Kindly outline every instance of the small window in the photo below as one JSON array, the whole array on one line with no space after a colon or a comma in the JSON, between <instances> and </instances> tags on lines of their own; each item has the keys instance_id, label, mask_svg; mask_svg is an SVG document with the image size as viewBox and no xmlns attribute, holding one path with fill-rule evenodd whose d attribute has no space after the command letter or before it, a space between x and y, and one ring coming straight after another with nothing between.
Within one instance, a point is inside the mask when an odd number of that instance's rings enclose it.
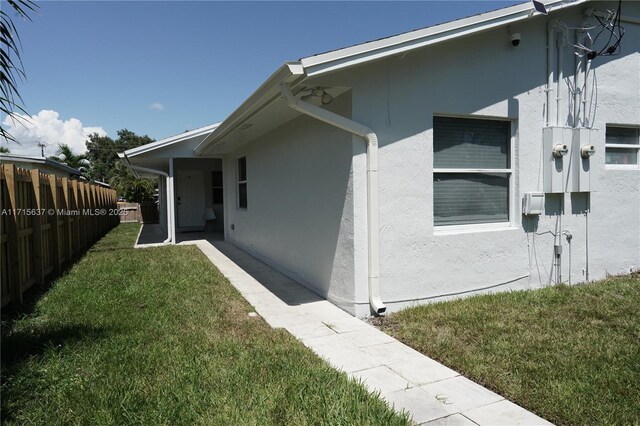
<instances>
[{"instance_id":1,"label":"small window","mask_svg":"<svg viewBox=\"0 0 640 426\"><path fill-rule=\"evenodd\" d=\"M511 163L511 131L510 122L505 120L495 120L443 117L434 117L434 139L433 143L434 155L434 198L433 202L434 225L438 226L509 222L509 193L512 174Z\"/></svg>"},{"instance_id":2,"label":"small window","mask_svg":"<svg viewBox=\"0 0 640 426\"><path fill-rule=\"evenodd\" d=\"M222 171L213 171L212 174L213 199L213 204L223 204L224 200L223 179L222 175Z\"/></svg>"},{"instance_id":3,"label":"small window","mask_svg":"<svg viewBox=\"0 0 640 426\"><path fill-rule=\"evenodd\" d=\"M246 161L246 157L239 158L237 163L238 183L238 208L243 209L247 209L247 176Z\"/></svg>"},{"instance_id":4,"label":"small window","mask_svg":"<svg viewBox=\"0 0 640 426\"><path fill-rule=\"evenodd\" d=\"M607 125L606 130L605 161L607 165L615 165L624 166L635 169L638 168L639 160L638 162L640 147L640 127L635 127L613 126Z\"/></svg>"}]
</instances>

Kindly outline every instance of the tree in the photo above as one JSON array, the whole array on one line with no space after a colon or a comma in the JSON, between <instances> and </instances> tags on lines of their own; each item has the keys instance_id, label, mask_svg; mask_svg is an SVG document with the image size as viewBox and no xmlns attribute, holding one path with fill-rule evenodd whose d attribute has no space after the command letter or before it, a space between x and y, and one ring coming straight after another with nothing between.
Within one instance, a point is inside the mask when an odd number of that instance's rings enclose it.
<instances>
[{"instance_id":1,"label":"tree","mask_svg":"<svg viewBox=\"0 0 640 426\"><path fill-rule=\"evenodd\" d=\"M107 182L116 174L115 168L119 161L117 153L133 148L153 142L154 140L148 136L139 136L125 128L117 132L118 138L114 140L107 136L101 136L95 133L90 135L89 139L86 143L87 151L87 159L90 161L92 166L89 175L92 179Z\"/></svg>"},{"instance_id":2,"label":"tree","mask_svg":"<svg viewBox=\"0 0 640 426\"><path fill-rule=\"evenodd\" d=\"M84 154L77 154L73 153L72 149L66 144L59 144L58 149L55 155L48 158L59 162L64 163L73 168L79 169L82 167L86 168L90 167L90 163L87 159L87 156Z\"/></svg>"},{"instance_id":3,"label":"tree","mask_svg":"<svg viewBox=\"0 0 640 426\"><path fill-rule=\"evenodd\" d=\"M17 110L27 115L25 110L21 105L22 101L18 89L18 81L23 80L26 76L21 58L21 44L17 30L11 18L8 13L0 8L0 110L3 116L14 116L14 112ZM7 0L8 3L20 18L31 20L29 13L35 12L38 7L32 0ZM7 141L12 141L16 142L15 138L4 128L0 121L0 137Z\"/></svg>"},{"instance_id":4,"label":"tree","mask_svg":"<svg viewBox=\"0 0 640 426\"><path fill-rule=\"evenodd\" d=\"M87 149L87 157L91 164L88 176L92 179L107 182L118 191L119 195L132 202L141 202L150 201L153 197L158 182L154 179L137 179L134 174L120 162L117 154L132 148L154 142L152 138L146 136L139 136L125 128L117 132L118 138L114 140L108 137L95 134L90 135L86 143Z\"/></svg>"},{"instance_id":5,"label":"tree","mask_svg":"<svg viewBox=\"0 0 640 426\"><path fill-rule=\"evenodd\" d=\"M0 153L7 154L11 153L10 152L10 149L6 147L2 146L0 146Z\"/></svg>"},{"instance_id":6,"label":"tree","mask_svg":"<svg viewBox=\"0 0 640 426\"><path fill-rule=\"evenodd\" d=\"M115 165L118 161L118 150L114 141L109 136L101 136L96 133L90 135L86 143L87 151L86 155L91 164L88 175L91 179L103 182L108 182L113 174Z\"/></svg>"},{"instance_id":7,"label":"tree","mask_svg":"<svg viewBox=\"0 0 640 426\"><path fill-rule=\"evenodd\" d=\"M121 163L116 163L115 169L115 173L109 181L110 185L117 191L118 195L124 197L128 202L141 203L152 201L157 187L157 182L155 179L137 178L132 172Z\"/></svg>"}]
</instances>

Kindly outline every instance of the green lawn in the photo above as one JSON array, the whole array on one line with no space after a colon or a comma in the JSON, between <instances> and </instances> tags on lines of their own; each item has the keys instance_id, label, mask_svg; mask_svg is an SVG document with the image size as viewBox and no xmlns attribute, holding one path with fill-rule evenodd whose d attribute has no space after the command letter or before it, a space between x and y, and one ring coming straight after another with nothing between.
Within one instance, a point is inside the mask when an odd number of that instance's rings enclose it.
<instances>
[{"instance_id":1,"label":"green lawn","mask_svg":"<svg viewBox=\"0 0 640 426\"><path fill-rule=\"evenodd\" d=\"M124 424L303 425L307 424L366 425L409 424L408 420L390 411L384 402L330 367L285 331L271 329L262 319L247 315L252 309L208 260L194 246L169 246L141 250L132 248L138 229L138 225L122 224L98 243L38 301L33 313L2 326L2 422L8 424Z\"/></svg>"},{"instance_id":2,"label":"green lawn","mask_svg":"<svg viewBox=\"0 0 640 426\"><path fill-rule=\"evenodd\" d=\"M501 293L411 308L385 318L380 324L381 328L407 344L523 406L552 422L560 424L640 424L640 275L610 278L597 283L569 287L561 286L532 291Z\"/></svg>"}]
</instances>

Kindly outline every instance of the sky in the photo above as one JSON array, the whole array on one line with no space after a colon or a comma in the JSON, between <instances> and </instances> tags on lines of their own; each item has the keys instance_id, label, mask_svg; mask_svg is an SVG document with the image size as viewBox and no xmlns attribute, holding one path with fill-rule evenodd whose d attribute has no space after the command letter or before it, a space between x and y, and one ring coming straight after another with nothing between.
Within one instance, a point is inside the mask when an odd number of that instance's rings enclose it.
<instances>
[{"instance_id":1,"label":"sky","mask_svg":"<svg viewBox=\"0 0 640 426\"><path fill-rule=\"evenodd\" d=\"M512 5L519 1L360 1L350 2L328 1L265 1L253 2L233 1L54 1L40 0L38 13L29 21L14 18L22 44L22 58L27 78L18 86L30 121L20 124L8 117L0 117L3 124L22 144L0 142L15 154L40 155L39 141L46 143L45 156L53 155L59 143L67 143L77 153L84 152L86 137L93 132L117 138L117 131L125 128L138 134L160 139L224 120L284 62ZM0 0L2 10L11 12L5 0Z\"/></svg>"}]
</instances>

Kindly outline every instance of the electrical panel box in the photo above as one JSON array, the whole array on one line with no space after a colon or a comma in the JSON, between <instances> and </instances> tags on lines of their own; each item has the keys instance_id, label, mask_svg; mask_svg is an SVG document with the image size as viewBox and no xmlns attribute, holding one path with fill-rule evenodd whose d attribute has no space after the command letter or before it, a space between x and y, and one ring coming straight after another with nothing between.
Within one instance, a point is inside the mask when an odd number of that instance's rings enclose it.
<instances>
[{"instance_id":1,"label":"electrical panel box","mask_svg":"<svg viewBox=\"0 0 640 426\"><path fill-rule=\"evenodd\" d=\"M572 146L573 132L573 128L559 127L545 127L543 130L543 188L545 193L564 193L567 189L567 179L569 172L568 168L569 164L570 150Z\"/></svg>"},{"instance_id":2,"label":"electrical panel box","mask_svg":"<svg viewBox=\"0 0 640 426\"><path fill-rule=\"evenodd\" d=\"M568 190L571 192L591 192L597 189L598 173L598 156L604 156L604 152L599 152L597 148L597 138L598 136L597 129L579 128L574 129L571 152L570 174L568 178Z\"/></svg>"},{"instance_id":3,"label":"electrical panel box","mask_svg":"<svg viewBox=\"0 0 640 426\"><path fill-rule=\"evenodd\" d=\"M604 152L598 152L597 145L597 130L585 128L547 127L543 129L543 189L545 193L586 192L594 191L598 180L598 156L603 156Z\"/></svg>"},{"instance_id":4,"label":"electrical panel box","mask_svg":"<svg viewBox=\"0 0 640 426\"><path fill-rule=\"evenodd\" d=\"M522 211L523 215L542 215L544 208L544 193L540 192L529 192L524 194L523 203L523 209Z\"/></svg>"}]
</instances>

